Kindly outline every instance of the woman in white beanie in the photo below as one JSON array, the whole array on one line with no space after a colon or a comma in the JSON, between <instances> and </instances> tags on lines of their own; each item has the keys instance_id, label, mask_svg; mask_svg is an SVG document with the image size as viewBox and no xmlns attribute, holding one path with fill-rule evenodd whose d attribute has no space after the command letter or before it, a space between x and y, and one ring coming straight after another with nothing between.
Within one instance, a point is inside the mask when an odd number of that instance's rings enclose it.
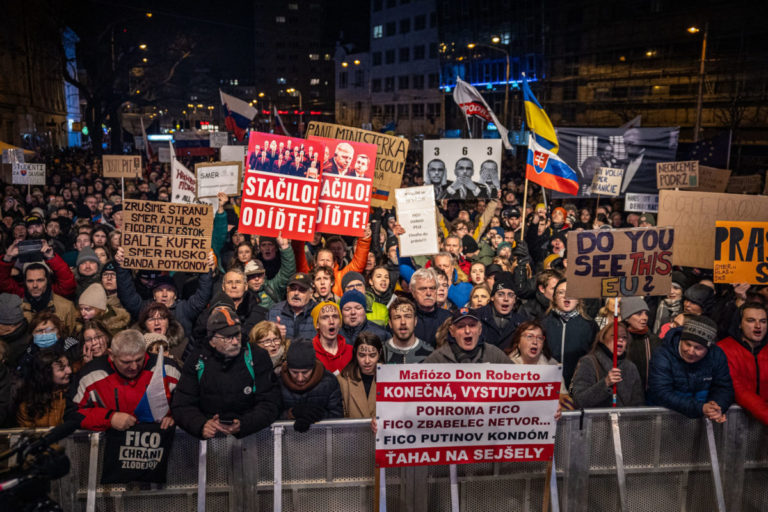
<instances>
[{"instance_id":1,"label":"woman in white beanie","mask_svg":"<svg viewBox=\"0 0 768 512\"><path fill-rule=\"evenodd\" d=\"M86 288L78 298L78 308L80 315L77 324L76 331L82 334L83 328L83 322L90 320L99 320L104 324L112 335L126 328L130 322L130 314L122 308L116 308L107 304L107 295L102 285L98 283L93 283Z\"/></svg>"}]
</instances>

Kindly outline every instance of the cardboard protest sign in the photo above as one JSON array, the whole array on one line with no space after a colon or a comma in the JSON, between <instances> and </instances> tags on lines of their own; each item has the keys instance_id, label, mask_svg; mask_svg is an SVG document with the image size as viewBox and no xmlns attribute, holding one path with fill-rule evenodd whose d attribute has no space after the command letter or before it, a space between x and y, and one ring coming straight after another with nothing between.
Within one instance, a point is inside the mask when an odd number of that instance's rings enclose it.
<instances>
[{"instance_id":1,"label":"cardboard protest sign","mask_svg":"<svg viewBox=\"0 0 768 512\"><path fill-rule=\"evenodd\" d=\"M198 198L209 197L216 197L219 192L223 192L230 196L235 196L239 195L241 190L242 168L242 163L238 161L233 161L229 162L224 162L202 163L195 164L196 186L196 195Z\"/></svg>"},{"instance_id":2,"label":"cardboard protest sign","mask_svg":"<svg viewBox=\"0 0 768 512\"><path fill-rule=\"evenodd\" d=\"M220 148L228 144L228 132L210 132L209 137L209 146L213 148Z\"/></svg>"},{"instance_id":3,"label":"cardboard protest sign","mask_svg":"<svg viewBox=\"0 0 768 512\"><path fill-rule=\"evenodd\" d=\"M46 177L46 165L39 163L12 163L12 184L27 185L45 185Z\"/></svg>"},{"instance_id":4,"label":"cardboard protest sign","mask_svg":"<svg viewBox=\"0 0 768 512\"><path fill-rule=\"evenodd\" d=\"M405 230L405 234L399 237L399 245L400 255L404 257L437 254L439 250L436 213L434 205L435 199L433 186L427 186L403 188L395 190L397 217L398 221Z\"/></svg>"},{"instance_id":5,"label":"cardboard protest sign","mask_svg":"<svg viewBox=\"0 0 768 512\"><path fill-rule=\"evenodd\" d=\"M172 162L171 177L171 201L179 203L195 203L197 187L197 180L195 174L190 171L180 162L174 158Z\"/></svg>"},{"instance_id":6,"label":"cardboard protest sign","mask_svg":"<svg viewBox=\"0 0 768 512\"><path fill-rule=\"evenodd\" d=\"M657 225L674 227L676 236L673 260L673 265L688 266L702 268L713 268L715 248L715 229L716 221L749 221L768 222L768 197L731 194L724 194L688 191L665 191L660 192L659 207Z\"/></svg>"},{"instance_id":7,"label":"cardboard protest sign","mask_svg":"<svg viewBox=\"0 0 768 512\"><path fill-rule=\"evenodd\" d=\"M449 364L404 364L400 365L378 365L376 376L377 386L376 412L378 429L376 435L376 464L381 467L391 467L493 462L534 461L551 460L554 448L556 424L553 418L557 409L562 372L558 365Z\"/></svg>"},{"instance_id":8,"label":"cardboard protest sign","mask_svg":"<svg viewBox=\"0 0 768 512\"><path fill-rule=\"evenodd\" d=\"M684 161L682 162L660 162L656 164L657 178L657 189L684 188L694 188L698 187L699 165L699 161Z\"/></svg>"},{"instance_id":9,"label":"cardboard protest sign","mask_svg":"<svg viewBox=\"0 0 768 512\"><path fill-rule=\"evenodd\" d=\"M438 139L440 140L424 140L424 183L433 185L437 200L453 198L463 199L486 198L495 198L500 190L500 174L502 147L501 139Z\"/></svg>"},{"instance_id":10,"label":"cardboard protest sign","mask_svg":"<svg viewBox=\"0 0 768 512\"><path fill-rule=\"evenodd\" d=\"M221 147L220 152L220 161L239 161L244 163L246 154L247 146L243 145L227 145Z\"/></svg>"},{"instance_id":11,"label":"cardboard protest sign","mask_svg":"<svg viewBox=\"0 0 768 512\"><path fill-rule=\"evenodd\" d=\"M620 168L615 168L599 167L595 173L592 184L592 194L615 197L621 194L621 185L623 177L624 169Z\"/></svg>"},{"instance_id":12,"label":"cardboard protest sign","mask_svg":"<svg viewBox=\"0 0 768 512\"><path fill-rule=\"evenodd\" d=\"M624 211L629 212L636 212L645 213L658 211L658 206L659 196L656 194L639 194L627 193L625 196L625 202Z\"/></svg>"},{"instance_id":13,"label":"cardboard protest sign","mask_svg":"<svg viewBox=\"0 0 768 512\"><path fill-rule=\"evenodd\" d=\"M248 145L247 168L244 178L241 212L238 230L242 233L309 241L314 237L325 143L317 141L311 141L266 133L251 132Z\"/></svg>"},{"instance_id":14,"label":"cardboard protest sign","mask_svg":"<svg viewBox=\"0 0 768 512\"><path fill-rule=\"evenodd\" d=\"M141 156L137 155L102 155L102 168L104 177L113 178L124 178L128 179L137 178L141 178L142 170Z\"/></svg>"},{"instance_id":15,"label":"cardboard protest sign","mask_svg":"<svg viewBox=\"0 0 768 512\"><path fill-rule=\"evenodd\" d=\"M306 139L311 142L318 141L325 144L325 152L323 157L321 186L316 230L320 232L361 237L368 224L373 180L377 149L377 145L351 142L312 136Z\"/></svg>"},{"instance_id":16,"label":"cardboard protest sign","mask_svg":"<svg viewBox=\"0 0 768 512\"><path fill-rule=\"evenodd\" d=\"M389 209L394 203L394 190L400 187L409 145L408 139L366 130L328 123L313 122L309 123L305 134L307 137L314 136L357 142L374 144L378 147L371 200L371 206Z\"/></svg>"},{"instance_id":17,"label":"cardboard protest sign","mask_svg":"<svg viewBox=\"0 0 768 512\"><path fill-rule=\"evenodd\" d=\"M699 168L699 185L696 191L705 192L712 192L725 193L731 175L731 171L726 169L719 169L712 167L700 165Z\"/></svg>"},{"instance_id":18,"label":"cardboard protest sign","mask_svg":"<svg viewBox=\"0 0 768 512\"><path fill-rule=\"evenodd\" d=\"M764 284L768 283L768 255L766 251L768 228L768 222L716 221L714 265L714 283L737 283Z\"/></svg>"},{"instance_id":19,"label":"cardboard protest sign","mask_svg":"<svg viewBox=\"0 0 768 512\"><path fill-rule=\"evenodd\" d=\"M158 149L157 156L158 154L158 162L163 163L170 163L171 161L171 157L170 148L160 146Z\"/></svg>"},{"instance_id":20,"label":"cardboard protest sign","mask_svg":"<svg viewBox=\"0 0 768 512\"><path fill-rule=\"evenodd\" d=\"M675 229L658 227L605 230L571 231L567 233L567 247L569 259L566 275L569 285L567 291L568 296L572 298L587 298L665 295L670 291L671 281L673 245L675 241Z\"/></svg>"},{"instance_id":21,"label":"cardboard protest sign","mask_svg":"<svg viewBox=\"0 0 768 512\"><path fill-rule=\"evenodd\" d=\"M143 269L163 271L180 271L201 273L208 271L207 262L213 231L213 217L211 205L173 203L126 199L123 203L123 230L121 243L125 253L125 259L123 267L131 269Z\"/></svg>"},{"instance_id":22,"label":"cardboard protest sign","mask_svg":"<svg viewBox=\"0 0 768 512\"><path fill-rule=\"evenodd\" d=\"M760 194L762 189L762 177L756 173L755 175L739 176L731 176L728 182L727 189L726 189L728 193L737 194Z\"/></svg>"}]
</instances>

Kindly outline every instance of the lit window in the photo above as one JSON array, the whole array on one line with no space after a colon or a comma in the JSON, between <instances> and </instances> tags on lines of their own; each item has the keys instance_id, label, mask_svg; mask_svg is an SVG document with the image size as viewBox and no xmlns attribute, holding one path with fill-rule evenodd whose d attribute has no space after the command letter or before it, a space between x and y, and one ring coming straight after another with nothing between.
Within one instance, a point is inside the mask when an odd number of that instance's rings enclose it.
<instances>
[{"instance_id":1,"label":"lit window","mask_svg":"<svg viewBox=\"0 0 768 512\"><path fill-rule=\"evenodd\" d=\"M318 78L311 78L310 83L310 85L319 85L320 81L320 79Z\"/></svg>"},{"instance_id":2,"label":"lit window","mask_svg":"<svg viewBox=\"0 0 768 512\"><path fill-rule=\"evenodd\" d=\"M309 54L309 59L315 61L319 60L320 59L320 55L318 54Z\"/></svg>"},{"instance_id":3,"label":"lit window","mask_svg":"<svg viewBox=\"0 0 768 512\"><path fill-rule=\"evenodd\" d=\"M286 17L284 16L276 16L276 23L286 23Z\"/></svg>"},{"instance_id":4,"label":"lit window","mask_svg":"<svg viewBox=\"0 0 768 512\"><path fill-rule=\"evenodd\" d=\"M382 38L383 36L383 25L377 25L373 27L373 38L375 39Z\"/></svg>"},{"instance_id":5,"label":"lit window","mask_svg":"<svg viewBox=\"0 0 768 512\"><path fill-rule=\"evenodd\" d=\"M280 77L278 78L277 79L277 83L280 84L286 84L286 79L284 77Z\"/></svg>"}]
</instances>

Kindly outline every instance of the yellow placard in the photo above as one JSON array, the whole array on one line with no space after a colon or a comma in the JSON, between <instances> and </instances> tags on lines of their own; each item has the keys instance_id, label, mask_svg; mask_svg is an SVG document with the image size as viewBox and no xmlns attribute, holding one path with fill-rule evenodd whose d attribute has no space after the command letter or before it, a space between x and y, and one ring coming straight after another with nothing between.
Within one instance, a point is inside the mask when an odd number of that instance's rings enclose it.
<instances>
[{"instance_id":1,"label":"yellow placard","mask_svg":"<svg viewBox=\"0 0 768 512\"><path fill-rule=\"evenodd\" d=\"M737 283L764 284L768 283L768 259L766 235L768 231L768 222L716 221L715 238L714 283Z\"/></svg>"}]
</instances>

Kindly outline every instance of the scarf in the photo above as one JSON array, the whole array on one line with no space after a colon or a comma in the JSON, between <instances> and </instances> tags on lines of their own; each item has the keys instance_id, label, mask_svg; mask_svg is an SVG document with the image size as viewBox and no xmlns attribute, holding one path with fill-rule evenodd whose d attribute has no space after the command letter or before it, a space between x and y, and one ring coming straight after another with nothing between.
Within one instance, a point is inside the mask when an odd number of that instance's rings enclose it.
<instances>
[{"instance_id":1,"label":"scarf","mask_svg":"<svg viewBox=\"0 0 768 512\"><path fill-rule=\"evenodd\" d=\"M569 312L564 312L558 309L554 308L552 309L565 324L570 320L578 316L579 316L579 312L577 308Z\"/></svg>"},{"instance_id":2,"label":"scarf","mask_svg":"<svg viewBox=\"0 0 768 512\"><path fill-rule=\"evenodd\" d=\"M25 300L29 303L32 310L35 314L48 308L48 306L52 298L52 289L50 283L49 283L42 295L36 298L31 296L25 288Z\"/></svg>"},{"instance_id":3,"label":"scarf","mask_svg":"<svg viewBox=\"0 0 768 512\"><path fill-rule=\"evenodd\" d=\"M631 334L644 335L648 334L649 330L647 326L643 329L638 330L630 327L628 327L628 330Z\"/></svg>"},{"instance_id":4,"label":"scarf","mask_svg":"<svg viewBox=\"0 0 768 512\"><path fill-rule=\"evenodd\" d=\"M279 351L276 355L272 356L270 356L272 362L273 368L275 368L282 364L285 353L285 347L281 344Z\"/></svg>"},{"instance_id":5,"label":"scarf","mask_svg":"<svg viewBox=\"0 0 768 512\"><path fill-rule=\"evenodd\" d=\"M456 359L457 363L471 363L482 351L484 347L483 343L479 341L477 345L470 351L466 351L461 348L453 338L450 338L448 342L453 354Z\"/></svg>"}]
</instances>

